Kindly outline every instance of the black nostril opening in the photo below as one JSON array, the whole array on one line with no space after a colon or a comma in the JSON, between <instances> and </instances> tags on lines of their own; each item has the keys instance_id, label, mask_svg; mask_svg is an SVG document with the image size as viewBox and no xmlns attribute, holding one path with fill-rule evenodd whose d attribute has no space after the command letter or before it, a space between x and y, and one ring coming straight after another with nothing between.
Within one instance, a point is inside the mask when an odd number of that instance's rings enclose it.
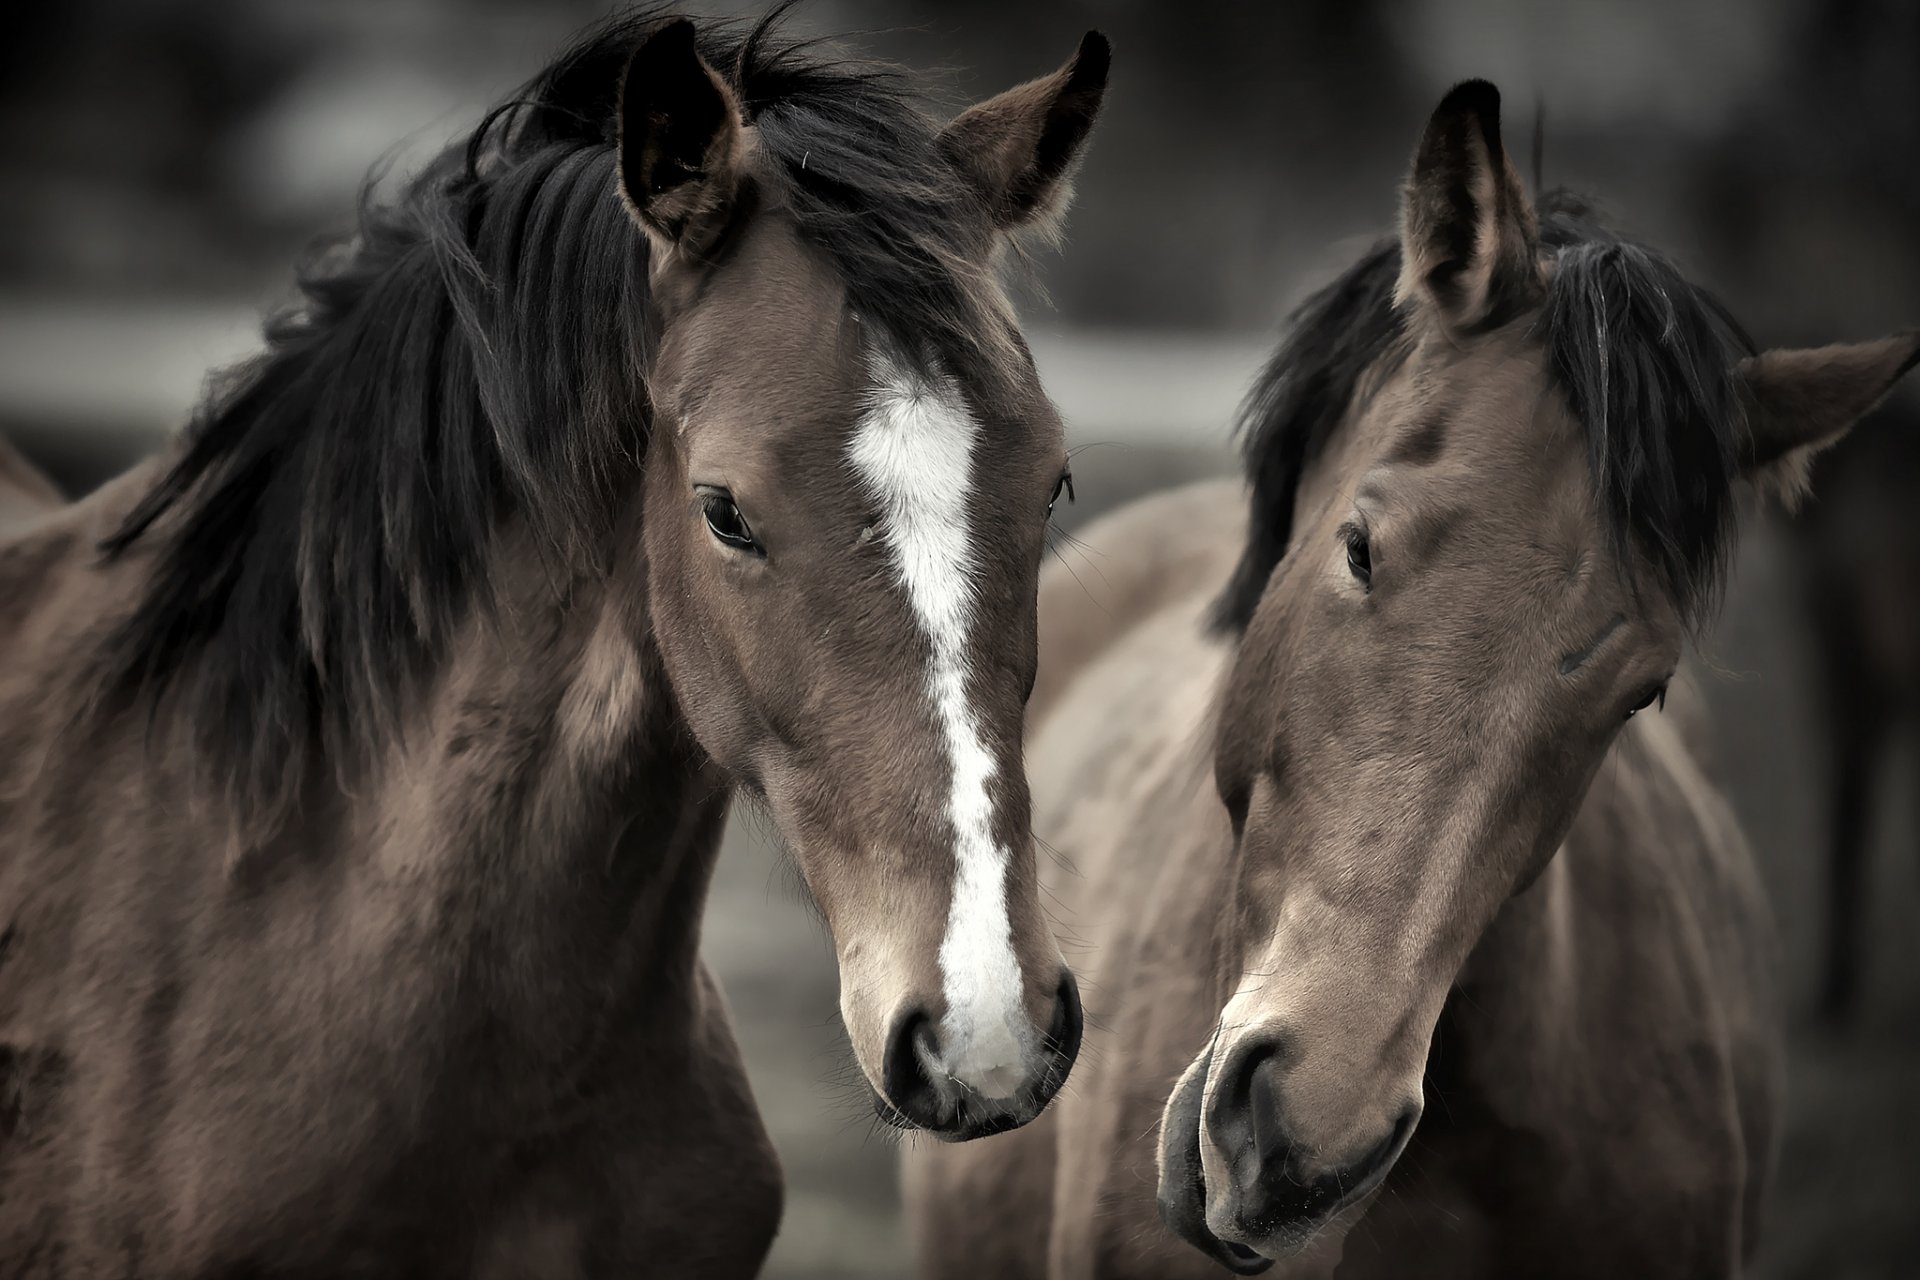
<instances>
[{"instance_id":1,"label":"black nostril opening","mask_svg":"<svg viewBox=\"0 0 1920 1280\"><path fill-rule=\"evenodd\" d=\"M1234 1274L1259 1274L1271 1268L1275 1263L1254 1250L1235 1242L1218 1241L1223 1262Z\"/></svg>"},{"instance_id":2,"label":"black nostril opening","mask_svg":"<svg viewBox=\"0 0 1920 1280\"><path fill-rule=\"evenodd\" d=\"M1347 1167L1303 1180L1294 1163L1284 1152L1271 1159L1263 1171L1258 1195L1252 1200L1260 1205L1256 1217L1271 1226L1294 1225L1322 1220L1371 1191L1380 1182L1399 1153L1418 1118L1416 1108L1403 1111L1388 1135Z\"/></svg>"},{"instance_id":3,"label":"black nostril opening","mask_svg":"<svg viewBox=\"0 0 1920 1280\"><path fill-rule=\"evenodd\" d=\"M1227 1155L1235 1182L1246 1186L1257 1181L1271 1145L1284 1145L1278 1098L1268 1065L1283 1056L1278 1040L1263 1040L1239 1045L1224 1064L1207 1113L1207 1130L1217 1147Z\"/></svg>"},{"instance_id":4,"label":"black nostril opening","mask_svg":"<svg viewBox=\"0 0 1920 1280\"><path fill-rule=\"evenodd\" d=\"M1076 1060L1084 1035L1084 1015L1076 979L1070 970L1063 970L1056 991L1056 1000L1045 1043L1045 1065L1034 1087L1034 1101L1037 1108L1044 1108L1065 1083Z\"/></svg>"},{"instance_id":5,"label":"black nostril opening","mask_svg":"<svg viewBox=\"0 0 1920 1280\"><path fill-rule=\"evenodd\" d=\"M911 1009L897 1018L889 1039L882 1072L887 1102L907 1120L922 1127L937 1128L941 1125L943 1107L939 1090L928 1074L927 1064L938 1060L939 1045L937 1032L930 1016L922 1009Z\"/></svg>"},{"instance_id":6,"label":"black nostril opening","mask_svg":"<svg viewBox=\"0 0 1920 1280\"><path fill-rule=\"evenodd\" d=\"M1084 1029L1084 1013L1076 979L1070 970L1063 970L1056 994L1056 1004L1048 1035L1052 1056L1063 1065L1062 1072L1074 1062L1081 1046Z\"/></svg>"}]
</instances>

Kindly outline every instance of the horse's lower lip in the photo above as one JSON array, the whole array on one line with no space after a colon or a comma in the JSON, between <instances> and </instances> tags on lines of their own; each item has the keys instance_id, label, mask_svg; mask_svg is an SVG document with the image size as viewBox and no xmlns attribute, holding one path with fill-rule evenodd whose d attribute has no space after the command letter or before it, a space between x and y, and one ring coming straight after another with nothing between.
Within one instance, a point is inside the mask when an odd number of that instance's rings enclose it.
<instances>
[{"instance_id":1,"label":"horse's lower lip","mask_svg":"<svg viewBox=\"0 0 1920 1280\"><path fill-rule=\"evenodd\" d=\"M1189 1241L1234 1274L1251 1275L1263 1273L1275 1265L1275 1260L1248 1246L1216 1236L1211 1230L1201 1227L1198 1233L1186 1236Z\"/></svg>"},{"instance_id":2,"label":"horse's lower lip","mask_svg":"<svg viewBox=\"0 0 1920 1280\"><path fill-rule=\"evenodd\" d=\"M1274 1265L1272 1260L1245 1246L1220 1239L1206 1224L1206 1188L1198 1150L1201 1107L1207 1067L1189 1071L1170 1103L1162 1126L1162 1181L1159 1200L1162 1219L1172 1231L1231 1272L1246 1275L1259 1274Z\"/></svg>"},{"instance_id":3,"label":"horse's lower lip","mask_svg":"<svg viewBox=\"0 0 1920 1280\"><path fill-rule=\"evenodd\" d=\"M906 1115L876 1091L872 1091L874 1113L885 1124L904 1131L923 1133L945 1142L961 1142L996 1135L1019 1127L1031 1118L1011 1112L995 1113L976 1118L966 1125L957 1127L931 1127Z\"/></svg>"},{"instance_id":4,"label":"horse's lower lip","mask_svg":"<svg viewBox=\"0 0 1920 1280\"><path fill-rule=\"evenodd\" d=\"M1273 1260L1267 1258L1251 1248L1234 1242L1218 1241L1221 1251L1228 1263L1239 1274L1255 1274L1264 1271L1273 1264Z\"/></svg>"}]
</instances>

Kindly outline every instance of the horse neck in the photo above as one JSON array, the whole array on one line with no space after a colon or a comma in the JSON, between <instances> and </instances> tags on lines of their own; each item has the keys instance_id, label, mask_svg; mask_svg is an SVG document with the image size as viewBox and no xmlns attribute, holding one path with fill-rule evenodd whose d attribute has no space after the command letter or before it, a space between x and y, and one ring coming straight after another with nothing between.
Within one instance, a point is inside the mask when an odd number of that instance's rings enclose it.
<instances>
[{"instance_id":1,"label":"horse neck","mask_svg":"<svg viewBox=\"0 0 1920 1280\"><path fill-rule=\"evenodd\" d=\"M441 670L429 680L419 715L368 795L357 823L377 855L436 859L435 878L500 887L497 909L511 916L516 930L551 925L559 937L578 931L581 911L633 913L620 929L644 929L656 954L664 947L689 964L729 794L728 782L694 742L662 669L646 612L644 567L637 556L616 558L610 571L565 575L541 559L528 537L509 532L493 558L494 607L476 610L460 629ZM639 546L637 528L621 545Z\"/></svg>"}]
</instances>

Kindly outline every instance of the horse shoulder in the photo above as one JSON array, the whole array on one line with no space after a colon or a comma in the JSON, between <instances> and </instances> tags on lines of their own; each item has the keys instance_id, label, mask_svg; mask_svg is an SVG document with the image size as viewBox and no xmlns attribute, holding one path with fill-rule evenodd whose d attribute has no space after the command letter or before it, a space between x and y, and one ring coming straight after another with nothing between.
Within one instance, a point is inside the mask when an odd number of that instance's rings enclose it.
<instances>
[{"instance_id":1,"label":"horse shoulder","mask_svg":"<svg viewBox=\"0 0 1920 1280\"><path fill-rule=\"evenodd\" d=\"M1162 875L1181 876L1231 841L1211 780L1211 714L1231 644L1211 626L1212 602L1238 554L1244 502L1233 481L1188 485L1144 498L1090 525L1084 537L1102 572L1083 575L1085 590L1056 564L1042 580L1039 681L1029 713L1029 774L1037 830L1059 856L1043 861L1042 874L1065 908L1100 913L1099 932L1133 916L1122 905L1147 893ZM1098 935L1089 939L1088 964L1104 962Z\"/></svg>"},{"instance_id":2,"label":"horse shoulder","mask_svg":"<svg viewBox=\"0 0 1920 1280\"><path fill-rule=\"evenodd\" d=\"M1037 833L1055 853L1042 868L1087 999L1089 1040L1055 1127L1050 1274L1178 1275L1185 1266L1211 1267L1203 1256L1157 1229L1143 1239L1136 1224L1159 1221L1154 1201L1159 1113L1178 1076L1204 1044L1217 1009L1215 939L1229 889L1232 834L1212 778L1212 714L1232 645L1212 627L1212 605L1238 553L1245 500L1232 484L1202 484L1136 502L1088 531L1108 578L1099 596L1081 595L1068 677L1036 719L1028 758ZM1042 608L1043 673L1061 639Z\"/></svg>"},{"instance_id":3,"label":"horse shoulder","mask_svg":"<svg viewBox=\"0 0 1920 1280\"><path fill-rule=\"evenodd\" d=\"M751 1092L724 995L705 962L695 963L689 1033L664 1052L656 1030L638 1026L627 1029L632 1061L650 1063L647 1069L628 1073L600 1097L592 1122L543 1145L544 1158L520 1177L477 1245L476 1280L537 1276L565 1280L610 1274L745 1280L759 1273L782 1218L784 1194L780 1163Z\"/></svg>"},{"instance_id":4,"label":"horse shoulder","mask_svg":"<svg viewBox=\"0 0 1920 1280\"><path fill-rule=\"evenodd\" d=\"M1778 939L1768 897L1743 828L1712 775L1712 760L1701 745L1711 728L1703 699L1694 695L1692 715L1654 717L1639 730L1651 762L1648 786L1663 792L1668 839L1651 838L1639 846L1639 853L1669 877L1686 922L1687 950L1696 968L1706 1033L1722 1047L1718 1061L1707 1067L1719 1095L1717 1112L1738 1137L1739 1177L1745 1186L1744 1243L1750 1248L1775 1152L1778 1122L1784 1103L1784 1061Z\"/></svg>"},{"instance_id":5,"label":"horse shoulder","mask_svg":"<svg viewBox=\"0 0 1920 1280\"><path fill-rule=\"evenodd\" d=\"M1064 691L1090 662L1142 621L1199 590L1222 590L1240 549L1246 523L1244 490L1238 480L1212 479L1149 494L1092 522L1045 568L1039 588L1039 673L1029 708L1029 724L1038 724Z\"/></svg>"},{"instance_id":6,"label":"horse shoulder","mask_svg":"<svg viewBox=\"0 0 1920 1280\"><path fill-rule=\"evenodd\" d=\"M1718 1265L1737 1265L1770 1161L1780 1097L1771 927L1755 866L1731 810L1688 746L1701 724L1651 714L1635 719L1605 762L1557 855L1537 881L1509 904L1470 961L1464 985L1473 1000L1454 1013L1469 1059L1482 1064L1471 1087L1512 1124L1583 1155L1584 1179L1620 1180L1609 1192L1590 1186L1582 1195L1625 1197L1635 1203L1639 1231L1594 1241L1602 1253L1650 1257L1675 1239L1692 1239ZM1725 1235L1700 1232L1708 1222L1726 1225ZM1541 1240L1548 1253L1565 1243Z\"/></svg>"},{"instance_id":7,"label":"horse shoulder","mask_svg":"<svg viewBox=\"0 0 1920 1280\"><path fill-rule=\"evenodd\" d=\"M1682 915L1697 939L1698 959L1717 1002L1736 1027L1772 1028L1778 1024L1774 986L1777 941L1767 898L1749 844L1728 800L1712 778L1702 744L1711 729L1702 700L1697 695L1680 703L1681 716L1650 716L1634 722L1628 746L1639 766L1623 773L1622 785L1633 793L1619 795L1611 802L1628 807L1624 854Z\"/></svg>"}]
</instances>

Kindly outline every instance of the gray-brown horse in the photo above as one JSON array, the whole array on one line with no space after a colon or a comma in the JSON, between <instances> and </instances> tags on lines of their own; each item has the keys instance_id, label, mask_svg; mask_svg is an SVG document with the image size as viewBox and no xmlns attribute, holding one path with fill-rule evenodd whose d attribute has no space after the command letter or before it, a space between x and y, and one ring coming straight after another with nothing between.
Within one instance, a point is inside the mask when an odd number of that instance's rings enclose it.
<instances>
[{"instance_id":1,"label":"gray-brown horse","mask_svg":"<svg viewBox=\"0 0 1920 1280\"><path fill-rule=\"evenodd\" d=\"M1036 657L1035 596L1051 497L1064 479L1064 442L995 273L1006 238L1052 217L1104 92L1108 48L1092 35L1067 67L935 126L901 80L780 37L641 14L595 31L312 266L266 354L233 376L174 450L0 546L0 1274L54 1277L747 1275L757 1268L778 1222L780 1182L716 989L697 956L701 909L725 813L737 788L765 801L834 935L847 1034L886 1118L963 1139L1030 1121L1064 1080L1080 1037L1077 995L1037 903L1020 731Z\"/></svg>"},{"instance_id":2,"label":"gray-brown horse","mask_svg":"<svg viewBox=\"0 0 1920 1280\"><path fill-rule=\"evenodd\" d=\"M1048 883L1083 941L1091 1038L1072 1091L1036 1127L971 1149L915 1152L907 1170L920 1265L927 1276L1170 1277L1279 1269L1292 1276L1696 1276L1737 1274L1758 1229L1781 1084L1769 921L1741 833L1690 751L1684 716L1655 715L1730 554L1736 482L1792 483L1811 450L1835 439L1920 356L1920 337L1757 356L1719 306L1657 254L1612 234L1570 197L1531 204L1501 149L1496 92L1478 81L1450 93L1429 124L1404 195L1403 229L1307 304L1249 406L1250 517L1229 486L1209 485L1148 499L1088 531L1106 577L1090 597L1065 574L1042 579L1042 673L1029 758L1038 833L1072 865Z\"/></svg>"}]
</instances>

